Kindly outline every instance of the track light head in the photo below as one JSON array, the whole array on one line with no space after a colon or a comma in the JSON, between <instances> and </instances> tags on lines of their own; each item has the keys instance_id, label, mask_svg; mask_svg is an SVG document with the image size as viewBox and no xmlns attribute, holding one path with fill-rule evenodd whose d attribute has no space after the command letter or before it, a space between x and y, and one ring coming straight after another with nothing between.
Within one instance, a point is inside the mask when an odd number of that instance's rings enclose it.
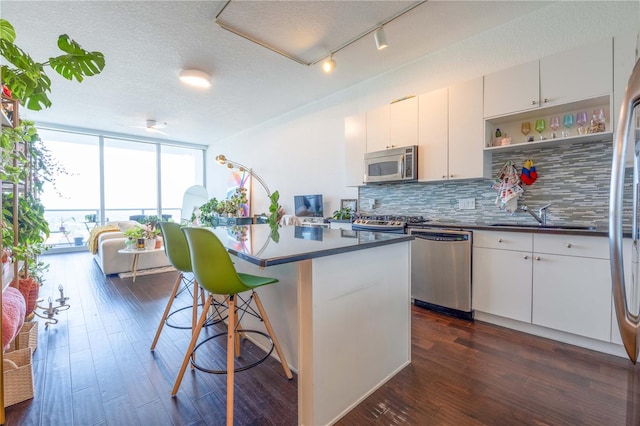
<instances>
[{"instance_id":1,"label":"track light head","mask_svg":"<svg viewBox=\"0 0 640 426\"><path fill-rule=\"evenodd\" d=\"M382 50L388 46L387 42L386 35L383 28L382 27L378 29L377 29L374 34L375 43L378 50Z\"/></svg>"},{"instance_id":2,"label":"track light head","mask_svg":"<svg viewBox=\"0 0 640 426\"><path fill-rule=\"evenodd\" d=\"M331 72L335 69L336 63L332 56L332 54L328 59L324 61L322 66L325 73L329 73Z\"/></svg>"}]
</instances>

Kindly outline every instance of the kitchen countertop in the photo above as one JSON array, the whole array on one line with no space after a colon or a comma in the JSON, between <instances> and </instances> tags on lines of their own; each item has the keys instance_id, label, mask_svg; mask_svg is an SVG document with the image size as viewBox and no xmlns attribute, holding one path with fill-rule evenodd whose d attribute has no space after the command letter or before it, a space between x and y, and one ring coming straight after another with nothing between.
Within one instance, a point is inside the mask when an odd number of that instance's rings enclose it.
<instances>
[{"instance_id":1,"label":"kitchen countertop","mask_svg":"<svg viewBox=\"0 0 640 426\"><path fill-rule=\"evenodd\" d=\"M209 228L218 236L227 249L229 253L258 266L264 267L327 256L353 251L366 249L413 240L414 236L403 234L360 232L319 227L283 226L278 229L279 238L275 241L271 237L271 230L269 224L258 224L256 225L242 225L226 227L213 227Z\"/></svg>"},{"instance_id":2,"label":"kitchen countertop","mask_svg":"<svg viewBox=\"0 0 640 426\"><path fill-rule=\"evenodd\" d=\"M598 227L586 224L585 227L591 227L594 229L575 229L576 226L584 226L581 224L566 224L564 228L562 224L550 224L546 227L533 224L517 224L519 223L508 224L504 221L501 226L497 226L493 223L470 223L437 221L430 221L417 226L412 226L409 228L439 228L469 230L476 230L508 232L526 232L544 234L579 235L587 236L608 237L608 227ZM623 237L631 237L631 231L627 229L623 229Z\"/></svg>"}]
</instances>

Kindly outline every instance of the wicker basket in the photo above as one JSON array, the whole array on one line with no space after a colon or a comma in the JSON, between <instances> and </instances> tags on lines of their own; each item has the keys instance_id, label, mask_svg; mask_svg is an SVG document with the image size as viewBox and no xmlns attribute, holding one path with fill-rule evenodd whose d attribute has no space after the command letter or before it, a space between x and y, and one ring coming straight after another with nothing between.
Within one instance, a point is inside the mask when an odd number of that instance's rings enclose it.
<instances>
[{"instance_id":1,"label":"wicker basket","mask_svg":"<svg viewBox=\"0 0 640 426\"><path fill-rule=\"evenodd\" d=\"M20 349L31 348L33 353L37 349L38 331L38 322L25 322L17 335L14 340L10 342L9 349L5 352L9 352Z\"/></svg>"},{"instance_id":2,"label":"wicker basket","mask_svg":"<svg viewBox=\"0 0 640 426\"><path fill-rule=\"evenodd\" d=\"M4 406L7 407L34 397L34 388L32 364L32 355L30 347L4 354Z\"/></svg>"}]
</instances>

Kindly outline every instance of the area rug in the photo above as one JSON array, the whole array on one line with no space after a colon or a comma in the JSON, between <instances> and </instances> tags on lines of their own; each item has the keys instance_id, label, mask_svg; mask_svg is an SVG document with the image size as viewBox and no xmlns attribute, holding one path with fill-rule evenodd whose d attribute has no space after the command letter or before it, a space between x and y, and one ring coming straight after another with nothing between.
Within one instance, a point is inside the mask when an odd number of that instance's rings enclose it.
<instances>
[{"instance_id":1,"label":"area rug","mask_svg":"<svg viewBox=\"0 0 640 426\"><path fill-rule=\"evenodd\" d=\"M160 273L173 272L177 270L171 266L165 266L167 267L150 268L148 269L138 270L135 277L141 277L139 276L158 274ZM130 272L124 272L118 274L119 278L132 278L134 273Z\"/></svg>"}]
</instances>

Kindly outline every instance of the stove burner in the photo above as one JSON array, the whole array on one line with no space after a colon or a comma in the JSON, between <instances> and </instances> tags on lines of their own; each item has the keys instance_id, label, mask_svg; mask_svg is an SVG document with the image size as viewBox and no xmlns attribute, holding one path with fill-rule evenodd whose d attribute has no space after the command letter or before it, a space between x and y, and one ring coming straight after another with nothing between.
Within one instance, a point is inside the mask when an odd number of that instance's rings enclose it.
<instances>
[{"instance_id":1,"label":"stove burner","mask_svg":"<svg viewBox=\"0 0 640 426\"><path fill-rule=\"evenodd\" d=\"M385 215L372 215L370 216L363 216L355 220L354 224L358 229L368 227L377 229L388 228L403 229L408 225L414 225L423 223L429 220L424 218L423 216L407 216Z\"/></svg>"},{"instance_id":2,"label":"stove burner","mask_svg":"<svg viewBox=\"0 0 640 426\"><path fill-rule=\"evenodd\" d=\"M374 221L383 222L402 222L408 224L417 224L429 221L431 219L426 219L422 216L417 216L395 215L372 215L370 216L363 216L359 218L362 220Z\"/></svg>"}]
</instances>

